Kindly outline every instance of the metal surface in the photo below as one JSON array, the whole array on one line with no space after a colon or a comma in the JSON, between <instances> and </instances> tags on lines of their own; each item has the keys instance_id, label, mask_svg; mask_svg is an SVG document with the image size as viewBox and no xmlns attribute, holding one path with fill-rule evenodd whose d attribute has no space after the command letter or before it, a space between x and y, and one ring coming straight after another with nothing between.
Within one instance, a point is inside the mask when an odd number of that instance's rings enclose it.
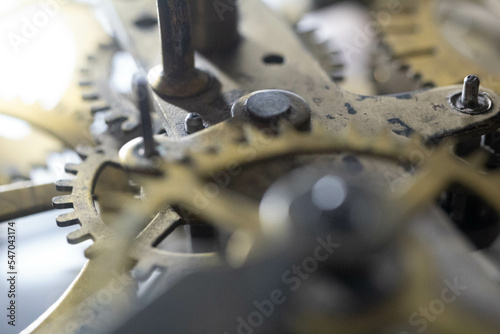
<instances>
[{"instance_id":1,"label":"metal surface","mask_svg":"<svg viewBox=\"0 0 500 334\"><path fill-rule=\"evenodd\" d=\"M389 124L395 132L403 134L417 132L431 139L452 135L471 135L478 130L486 132L496 127L490 120L498 114L498 106L495 102L496 96L486 85L484 89L492 98L495 107L487 114L472 116L456 112L446 101L449 96L461 90L461 87L446 87L420 92L413 92L397 96L367 97L342 91L335 85L285 22L278 18L268 9L258 1L251 0L240 3L241 13L253 13L241 16L240 33L243 38L231 54L218 56L201 56L197 59L199 68L209 72L221 82L220 90L214 87L201 95L188 101L172 101L168 103L158 100L159 108L164 119L168 135L177 138L185 135L184 122L187 112L197 112L204 118L206 125L213 125L229 117L228 112L234 102L246 94L266 88L277 88L290 91L304 98L316 110L312 117L323 122L330 131L339 132L349 123L357 125L363 135L372 135ZM146 35L131 27L127 31L128 44L136 45L135 53L147 69L154 65L160 50L154 41L158 38L154 33ZM116 3L116 9L123 23L133 22L134 13L140 8L151 6L151 1L144 0L135 2ZM285 60L282 64L267 64L262 58L275 53L279 55ZM412 113L401 113L400 110L412 110ZM465 131L463 124L469 124ZM232 55L239 55L235 59Z\"/></svg>"},{"instance_id":2,"label":"metal surface","mask_svg":"<svg viewBox=\"0 0 500 334\"><path fill-rule=\"evenodd\" d=\"M154 332L191 333L234 332L232 325L244 327L239 319L254 311L255 299L269 298L269 292L286 286L282 275L297 263L304 263L323 237L343 245L328 255L301 283L304 288L285 298L289 301L254 331L269 333L331 333L333 329L345 334L415 330L407 316L440 295L441 283L461 275L471 287L428 327L434 333L499 333L498 283L482 270L451 218L436 210L438 198L455 187L463 187L485 202L483 207L500 214L500 170L487 170L485 154L468 154L483 134L494 151L497 145L491 134L500 127L500 97L496 84L487 79L481 88L477 77L469 76L462 87L442 74L436 88L386 96L365 96L345 91L334 82L324 60L315 57L289 24L256 0L223 3L227 20L220 20L216 2L192 0L107 1L101 8L118 43L105 43L80 76L79 101L84 100L87 119L106 117L105 129L88 136L100 145L80 145L81 164L69 164L64 168L76 177L56 182L58 190L70 192L52 199L55 208L72 210L57 217L58 226L80 225L66 237L71 244L92 240L84 255L90 260L68 291L24 332L29 333L104 333L120 327L119 332ZM47 186L1 191L0 216L45 209L49 190ZM148 74L153 93L141 75L130 92L120 92L112 87L115 57L119 52L128 53L139 75ZM427 52L407 53L411 42L397 40L396 59L427 59ZM88 302L111 290L111 302L88 306ZM24 206L11 208L13 197L22 198ZM479 68L464 62L470 75ZM344 167L344 175L333 171L340 162ZM400 15L421 18L409 9ZM421 1L419 9L427 9L431 1ZM67 136L76 145L80 138ZM90 123L78 128L88 130ZM122 287L115 293L117 281Z\"/></svg>"},{"instance_id":3,"label":"metal surface","mask_svg":"<svg viewBox=\"0 0 500 334\"><path fill-rule=\"evenodd\" d=\"M50 183L37 185L30 181L24 181L0 186L0 222L3 222L32 214L50 210L52 209L50 198L57 194L54 184Z\"/></svg>"}]
</instances>

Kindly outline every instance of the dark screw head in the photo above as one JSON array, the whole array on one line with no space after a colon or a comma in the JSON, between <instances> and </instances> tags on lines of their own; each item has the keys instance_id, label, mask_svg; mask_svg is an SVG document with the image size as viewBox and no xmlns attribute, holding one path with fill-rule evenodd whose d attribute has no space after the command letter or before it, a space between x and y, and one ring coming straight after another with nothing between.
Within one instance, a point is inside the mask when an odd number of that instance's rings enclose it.
<instances>
[{"instance_id":1,"label":"dark screw head","mask_svg":"<svg viewBox=\"0 0 500 334\"><path fill-rule=\"evenodd\" d=\"M193 112L193 113L188 114L185 120L185 129L188 134L191 134L199 131L204 129L205 127L203 123L203 119L201 115Z\"/></svg>"},{"instance_id":2,"label":"dark screw head","mask_svg":"<svg viewBox=\"0 0 500 334\"><path fill-rule=\"evenodd\" d=\"M267 122L278 117L285 115L291 108L291 103L288 97L278 92L271 92L264 92L258 93L252 96L248 99L246 107L249 114L252 118L257 120Z\"/></svg>"}]
</instances>

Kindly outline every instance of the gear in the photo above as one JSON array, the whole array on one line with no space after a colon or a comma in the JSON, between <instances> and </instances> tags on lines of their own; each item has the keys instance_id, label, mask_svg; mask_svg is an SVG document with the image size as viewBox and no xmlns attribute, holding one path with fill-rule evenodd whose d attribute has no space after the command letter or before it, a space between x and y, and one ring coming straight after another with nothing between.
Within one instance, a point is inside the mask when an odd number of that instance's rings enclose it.
<instances>
[{"instance_id":1,"label":"gear","mask_svg":"<svg viewBox=\"0 0 500 334\"><path fill-rule=\"evenodd\" d=\"M486 174L476 172L483 160L474 159L471 166L459 160L450 153L447 144L434 152L421 145L419 140L415 139L403 144L394 141L387 132L376 138L363 138L352 131L342 135L332 135L318 125L314 126L311 133L297 131L288 126L278 135L266 141L266 145L261 145L264 134L257 129L247 125L243 125L243 137L234 136L234 125L227 123L208 130L219 133L219 138L223 137L221 133L231 133L227 140L216 147L207 147L202 151L189 151L183 162L165 163L161 166L162 177L141 177L140 182L148 199L140 204L125 206L127 213L123 218L134 212L133 218L137 219L139 214L146 217L164 204L182 204L206 221L226 230L233 231L245 231L254 236L261 235L257 204L225 189L220 189L204 208L193 202L193 193L204 193L207 178L219 171L250 163L254 164L267 159L276 159L287 155L310 154L325 154L347 152L369 155L415 165L423 164L414 184L406 193L395 198L405 214L409 214L429 204L453 183L459 183L469 188L483 198L500 212L500 178L498 173ZM251 158L243 152L253 152Z\"/></svg>"},{"instance_id":2,"label":"gear","mask_svg":"<svg viewBox=\"0 0 500 334\"><path fill-rule=\"evenodd\" d=\"M453 183L460 183L480 195L495 208L500 208L499 177L495 174L481 174L448 153L448 145L434 152L424 146L416 139L403 143L393 140L391 133L384 133L376 138L363 138L353 131L340 135L332 135L316 125L311 133L299 132L287 125L278 136L266 139L266 145L262 146L263 132L249 125L244 125L242 131L232 123L225 123L207 130L213 138L222 138L222 133L226 133L228 139L205 145L197 151L190 150L185 152L183 157L163 164L161 181L156 177L135 176L142 187L147 198L144 202L120 206L135 213L140 212L147 218L153 212L157 213L156 219L144 221L146 228L137 238L131 257L139 263L139 272L146 276L155 267L165 267L172 262L172 257L180 255L162 251L152 246L164 234L179 225L180 218L173 210L165 210L165 205L182 205L203 219L225 230L234 231L246 231L256 234L260 233L257 205L239 195L231 193L224 189L219 189L219 194L203 207L193 201L193 194L205 192L206 178L231 166L238 166L291 155L329 154L347 152L385 158L402 163L418 164L414 157L425 157L424 165L416 183L403 197L401 205L408 213L428 204ZM59 181L56 188L65 191L71 190L73 194L54 198L53 203L56 208L74 208L73 212L61 215L57 220L59 226L80 224L81 228L67 235L69 243L77 243L91 238L95 242L86 252L87 257L92 257L103 249L113 244L117 235L113 228L106 224L97 210L94 201L99 177L106 166L120 167L117 151L99 148L90 153L81 165L66 165L66 171L77 175L76 179ZM213 254L190 254L179 256L199 264L205 261L214 265ZM188 147L192 138L187 136L179 146ZM121 193L126 187L111 186L108 179L107 186ZM473 161L473 167L480 167L477 159ZM241 152L253 152L250 161L248 155ZM125 199L125 195L118 198Z\"/></svg>"},{"instance_id":3,"label":"gear","mask_svg":"<svg viewBox=\"0 0 500 334\"><path fill-rule=\"evenodd\" d=\"M424 0L416 2L400 3L399 13L389 14L385 11L390 8L390 1L380 0L375 5L375 12L379 14L379 22L381 26L384 43L393 63L398 65L400 69L406 72L408 78L414 78L417 82L417 88L432 86L443 86L461 83L466 76L472 73L480 77L484 86L489 88L496 92L500 92L500 74L497 67L487 65L488 61L479 58L486 48L491 49L497 42L474 45L470 40L477 41L482 40L489 30L481 29L479 21L482 14L476 14L479 8L474 6L474 1L463 1ZM382 83L390 81L390 75L384 74L387 70L380 67L375 70L375 78ZM462 33L463 36L450 36L447 31L451 31L455 34ZM475 49L483 50L481 54L476 54ZM475 36L474 38L467 37L467 33ZM498 59L498 49L496 55L491 57ZM454 25L447 28L445 24ZM405 86L404 90L413 88Z\"/></svg>"},{"instance_id":4,"label":"gear","mask_svg":"<svg viewBox=\"0 0 500 334\"><path fill-rule=\"evenodd\" d=\"M92 122L91 116L85 112L85 101L82 101L80 92L77 87L80 77L80 71L85 71L81 66L99 43L109 40L109 37L95 18L91 6L75 3L71 3L59 8L59 15L71 33L76 48L75 53L81 57L77 59L67 87L57 105L48 109L38 102L28 105L18 98L7 101L2 101L1 113L13 117L21 119L36 127L46 131L60 140L69 147L74 148L83 142L92 143L92 138L86 130ZM82 26L88 27L84 30L80 29Z\"/></svg>"},{"instance_id":5,"label":"gear","mask_svg":"<svg viewBox=\"0 0 500 334\"><path fill-rule=\"evenodd\" d=\"M317 38L315 34L316 30L312 30L300 31L296 31L300 39L301 39L305 46L318 61L322 67L332 80L332 81L340 84L344 79L344 75L343 71L344 65L338 50L334 50L332 51L329 45L329 41L322 42L318 42Z\"/></svg>"},{"instance_id":6,"label":"gear","mask_svg":"<svg viewBox=\"0 0 500 334\"><path fill-rule=\"evenodd\" d=\"M115 228L105 222L113 220L113 212L121 206L120 200L126 198L133 190L128 184L124 174L119 172L121 168L118 159L118 152L110 148L97 147L86 151L80 150L79 154L85 158L81 164L67 164L65 168L68 173L76 174L76 178L72 180L61 180L56 183L57 189L61 191L71 191L71 195L60 196L53 199L54 208L73 208L73 212L63 214L57 217L57 225L63 227L78 224L82 227L70 233L67 238L69 243L74 244L90 239L95 242L84 253L89 258L93 258L104 249L108 249L114 245L119 234ZM178 227L183 225L181 217L170 208L163 208L136 238L135 246L130 253L132 260L137 261L136 270L138 277L146 278L156 267L166 268L173 265L178 267L197 268L216 265L218 260L214 253L199 253L193 254L169 251L155 247L159 242L170 234ZM106 172L106 167L114 167L113 172ZM96 206L95 199L98 199L99 207Z\"/></svg>"},{"instance_id":7,"label":"gear","mask_svg":"<svg viewBox=\"0 0 500 334\"><path fill-rule=\"evenodd\" d=\"M119 75L128 75L120 72L125 72L132 76L132 72L136 72L134 60L119 48L115 40L108 43L100 45L98 50L92 57L88 57L87 64L80 77L79 87L83 99L86 103L85 107L87 115L99 115L91 128L91 132L96 141L103 145L118 148L130 140L140 135L141 131L140 125L140 113L134 103L133 91L127 92L127 88L121 87L121 93L112 83L117 80L112 77ZM157 114L151 113L155 134L164 131ZM120 79L123 85L129 83L126 77ZM121 59L126 65L122 64L117 64L117 59ZM129 78L131 87L133 79Z\"/></svg>"},{"instance_id":8,"label":"gear","mask_svg":"<svg viewBox=\"0 0 500 334\"><path fill-rule=\"evenodd\" d=\"M19 125L23 131L15 133L14 136L0 136L0 143L2 160L0 162L0 185L8 184L13 182L30 179L30 172L33 168L47 165L47 158L49 154L63 151L64 148L62 143L56 139L37 129L33 129L27 124L17 123L20 121L14 119L1 117L3 121L3 125L12 129ZM22 150L25 154L19 155Z\"/></svg>"}]
</instances>

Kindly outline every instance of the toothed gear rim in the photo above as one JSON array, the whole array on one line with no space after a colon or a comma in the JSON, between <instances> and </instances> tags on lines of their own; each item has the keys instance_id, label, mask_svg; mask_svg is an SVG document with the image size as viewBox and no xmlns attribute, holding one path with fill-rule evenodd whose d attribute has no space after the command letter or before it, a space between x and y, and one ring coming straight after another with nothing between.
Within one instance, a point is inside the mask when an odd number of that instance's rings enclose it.
<instances>
[{"instance_id":1,"label":"toothed gear rim","mask_svg":"<svg viewBox=\"0 0 500 334\"><path fill-rule=\"evenodd\" d=\"M86 153L80 152L84 157L82 164L67 164L65 168L66 172L77 175L75 179L69 180L61 180L55 183L59 191L71 191L70 195L55 197L52 202L54 207L58 209L74 208L72 212L59 215L56 220L59 227L64 227L79 224L80 228L68 234L67 239L70 244L76 244L91 239L95 242L85 251L86 257L91 258L95 256L102 250L115 244L119 235L103 221L94 204L94 192L100 173L108 166L121 168L118 159L118 153L115 149L98 147ZM137 238L133 248L130 253L131 259L138 262L136 267L139 278L145 278L157 267L166 268L175 263L181 262L185 266L196 268L215 265L219 262L215 253L184 253L167 251L152 246L155 242L167 232L172 232L174 226L180 218L177 214L170 210L158 213Z\"/></svg>"},{"instance_id":2,"label":"toothed gear rim","mask_svg":"<svg viewBox=\"0 0 500 334\"><path fill-rule=\"evenodd\" d=\"M397 198L409 214L432 204L436 198L454 182L466 186L484 199L500 213L500 172L485 174L476 171L482 166L483 160L477 157L470 165L458 159L451 153L449 145L444 145L435 152L421 145L420 139L413 139L404 144L394 141L390 133L383 133L375 138L363 138L352 130L340 135L334 135L321 128L320 124L315 124L313 133L299 132L290 127L283 128L281 133L264 147L260 147L256 156L250 163L297 154L320 154L348 152L386 158L401 163L415 164L414 153L423 154L426 158L411 186ZM242 201L233 193L223 189L204 209L197 208L192 197L192 190L202 191L208 176L227 167L229 163L240 166L248 163L248 157L243 154L246 148L253 148L263 133L249 125L244 125L245 142L238 144L230 140L224 144L220 143L217 155L189 151L187 157L188 165L180 163L166 163L161 168L162 173L160 178L142 177L141 184L145 192L151 196L141 206L133 205L127 206L127 212L134 213L134 219L146 217L158 207L167 204L180 204L185 205L204 220L229 231L242 230L251 231L258 235L261 228L257 212L251 212L259 206L248 201ZM425 184L425 191L421 189L421 184Z\"/></svg>"},{"instance_id":3,"label":"toothed gear rim","mask_svg":"<svg viewBox=\"0 0 500 334\"><path fill-rule=\"evenodd\" d=\"M454 48L441 32L435 11L437 0L422 0L420 1L413 1L406 4L401 4L403 7L399 13L391 14L391 20L386 24L381 24L383 42L388 48L393 62L398 64L401 69L407 71L409 76L420 79L423 84L432 84L439 87L454 84L460 84L467 75L474 74L480 77L482 84L496 92L500 92L500 75L492 73L480 64L462 54ZM390 1L380 0L375 4L375 9L381 13L389 8Z\"/></svg>"}]
</instances>

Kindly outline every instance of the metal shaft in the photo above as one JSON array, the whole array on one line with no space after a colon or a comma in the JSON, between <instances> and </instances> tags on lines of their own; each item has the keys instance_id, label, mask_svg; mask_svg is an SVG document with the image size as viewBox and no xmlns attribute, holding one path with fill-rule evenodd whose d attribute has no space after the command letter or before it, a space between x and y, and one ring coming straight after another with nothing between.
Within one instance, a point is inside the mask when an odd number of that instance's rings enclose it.
<instances>
[{"instance_id":1,"label":"metal shaft","mask_svg":"<svg viewBox=\"0 0 500 334\"><path fill-rule=\"evenodd\" d=\"M141 118L141 123L144 145L144 157L150 158L156 154L155 143L153 136L152 122L150 113L151 111L151 103L149 94L148 83L146 79L142 76L137 76L135 84L135 95L138 100L138 108L140 112Z\"/></svg>"},{"instance_id":2,"label":"metal shaft","mask_svg":"<svg viewBox=\"0 0 500 334\"><path fill-rule=\"evenodd\" d=\"M470 75L465 78L463 88L461 100L463 106L470 108L472 108L478 105L479 92L480 84L480 79L474 75Z\"/></svg>"},{"instance_id":3,"label":"metal shaft","mask_svg":"<svg viewBox=\"0 0 500 334\"><path fill-rule=\"evenodd\" d=\"M165 75L172 78L181 77L194 70L194 48L191 39L191 30L189 4L186 0L157 0L159 23L161 40L162 60L163 70Z\"/></svg>"},{"instance_id":4,"label":"metal shaft","mask_svg":"<svg viewBox=\"0 0 500 334\"><path fill-rule=\"evenodd\" d=\"M164 99L173 98L180 98L194 96L204 91L208 87L209 77L205 72L199 70L195 67L194 46L192 41L192 37L190 11L188 0L157 0L158 17L159 22L162 63L160 66L152 69L149 75L151 85L155 92Z\"/></svg>"}]
</instances>

